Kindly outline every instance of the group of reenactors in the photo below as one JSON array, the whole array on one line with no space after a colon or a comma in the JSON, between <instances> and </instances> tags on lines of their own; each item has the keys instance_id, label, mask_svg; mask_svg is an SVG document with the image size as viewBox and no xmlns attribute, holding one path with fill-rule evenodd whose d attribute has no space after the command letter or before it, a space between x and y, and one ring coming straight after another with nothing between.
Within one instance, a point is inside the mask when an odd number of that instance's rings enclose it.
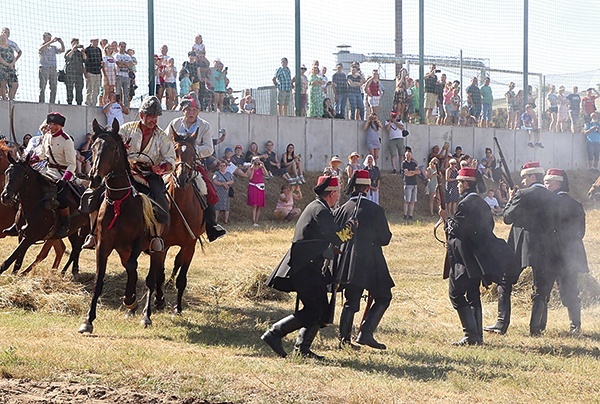
<instances>
[{"instance_id":1,"label":"group of reenactors","mask_svg":"<svg viewBox=\"0 0 600 404\"><path fill-rule=\"evenodd\" d=\"M505 335L510 323L512 286L517 282L524 268L531 266L533 274L532 309L529 330L531 336L539 336L546 328L549 301L553 284L558 280L561 300L568 309L571 334L579 334L581 329L581 308L577 279L578 273L588 272L587 259L582 239L585 233L585 215L582 205L570 196L567 173L559 169L543 170L538 162L529 162L521 169L522 189L514 188L503 214L504 222L512 225L508 242L494 235L494 219L488 205L476 192L477 182L475 168L461 168L457 178L461 198L455 214L451 216L442 208L439 213L444 222L447 237L445 265L449 284L449 298L459 317L465 336L452 344L460 346L483 344L483 331ZM345 300L339 319L339 348L360 349L352 340L354 317L358 311L364 291L368 291L367 305L354 342L377 349L386 349L385 345L375 340L373 333L391 302L393 283L381 247L388 245L392 236L383 209L365 198L368 187L368 173L358 169L345 191L351 196L344 205L332 212L339 190L337 177L321 176L314 190L317 196L307 207L298 221L291 247L266 283L282 291L297 291L296 311L272 325L260 338L281 357L287 357L282 338L299 329L293 352L303 357L322 359L309 348L319 329L332 323L332 303L337 290L343 290ZM483 327L480 286L489 287L494 282L498 287L498 318L494 325ZM332 299L328 301L328 291L332 293Z\"/></svg>"},{"instance_id":2,"label":"group of reenactors","mask_svg":"<svg viewBox=\"0 0 600 404\"><path fill-rule=\"evenodd\" d=\"M516 283L523 269L530 266L533 272L532 308L529 330L531 336L539 336L546 328L549 297L554 283L557 279L562 302L568 309L571 333L580 333L581 309L576 274L589 271L582 239L585 233L585 214L581 204L569 196L568 174L559 169L543 170L538 162L528 162L521 170L522 188L511 190L510 199L503 212L504 222L512 225L507 243L494 235L494 220L488 206L476 191L476 169L463 167L457 177L461 198L455 214L451 216L441 208L439 213L444 222L447 235L445 269L449 282L449 296L462 324L464 335L455 345L477 345L483 343L483 331L505 335L510 323L512 286ZM383 208L365 198L371 184L368 170L356 170L345 190L350 197L345 204L332 211L339 198L341 187L337 176L320 176L314 191L317 198L309 204L298 219L291 247L269 278L268 285L283 291L298 293L295 312L277 322L260 337L279 356L286 357L282 339L288 334L298 331L294 352L302 357L323 358L311 350L311 345L320 328L332 323L335 297L338 291L343 291L344 302L339 321L339 348L360 349L352 342L378 349L387 348L374 338L374 332L391 302L393 282L381 247L388 245L392 236ZM158 205L157 220L163 223L168 220L168 204L162 176L173 171L175 164L174 142L156 123L163 110L157 97L146 97L139 110L139 120L125 124L120 129L132 165L143 163L148 192ZM56 186L57 195L48 198L47 208L58 210L54 236L66 236L69 231L69 209L66 202L67 184L75 178L75 150L72 138L63 131L66 119L61 113L53 112L47 116L41 139L33 140L29 151L32 164ZM198 117L200 104L193 92L180 104L184 116L171 121L169 130L185 138L197 132L196 151L199 160L214 153L210 123ZM204 167L197 163L198 176L195 184L205 209L207 236L211 242L225 234L225 230L216 223L214 211L216 193ZM494 325L483 327L480 291L481 283L486 287L495 282L498 293L498 318ZM101 192L89 189L82 198L82 210L90 214L92 229L84 247L94 248L95 213L101 200ZM367 303L356 337L352 339L353 324L365 289L368 293ZM22 229L15 225L3 232L17 235ZM160 234L155 234L159 241L150 246L157 251L161 248Z\"/></svg>"}]
</instances>

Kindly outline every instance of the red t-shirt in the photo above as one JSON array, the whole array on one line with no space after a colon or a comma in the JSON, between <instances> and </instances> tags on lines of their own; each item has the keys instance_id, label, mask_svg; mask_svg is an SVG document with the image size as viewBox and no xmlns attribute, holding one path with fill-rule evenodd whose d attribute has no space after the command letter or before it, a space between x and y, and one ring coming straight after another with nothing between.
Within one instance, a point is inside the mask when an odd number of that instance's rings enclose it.
<instances>
[{"instance_id":1,"label":"red t-shirt","mask_svg":"<svg viewBox=\"0 0 600 404\"><path fill-rule=\"evenodd\" d=\"M380 94L380 87L379 82L372 81L369 86L369 92L371 95L372 96L379 96Z\"/></svg>"},{"instance_id":2,"label":"red t-shirt","mask_svg":"<svg viewBox=\"0 0 600 404\"><path fill-rule=\"evenodd\" d=\"M582 103L585 114L589 115L593 112L596 111L595 101L597 97L593 95L591 96L586 96L582 98Z\"/></svg>"}]
</instances>

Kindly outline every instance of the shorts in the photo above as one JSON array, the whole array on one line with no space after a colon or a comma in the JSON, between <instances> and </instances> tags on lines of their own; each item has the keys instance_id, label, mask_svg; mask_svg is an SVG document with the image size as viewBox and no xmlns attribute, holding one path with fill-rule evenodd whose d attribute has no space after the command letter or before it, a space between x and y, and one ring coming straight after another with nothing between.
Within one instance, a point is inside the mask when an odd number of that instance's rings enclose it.
<instances>
[{"instance_id":1,"label":"shorts","mask_svg":"<svg viewBox=\"0 0 600 404\"><path fill-rule=\"evenodd\" d=\"M404 201L408 203L413 202L417 202L417 185L405 185L404 188Z\"/></svg>"},{"instance_id":2,"label":"shorts","mask_svg":"<svg viewBox=\"0 0 600 404\"><path fill-rule=\"evenodd\" d=\"M306 108L308 95L306 94L301 94L300 96L300 100L301 108Z\"/></svg>"},{"instance_id":3,"label":"shorts","mask_svg":"<svg viewBox=\"0 0 600 404\"><path fill-rule=\"evenodd\" d=\"M549 107L549 112L552 113L558 113L558 106L554 106L556 107Z\"/></svg>"},{"instance_id":4,"label":"shorts","mask_svg":"<svg viewBox=\"0 0 600 404\"><path fill-rule=\"evenodd\" d=\"M437 104L438 96L436 93L425 93L424 102L424 108L427 109L431 109L435 108Z\"/></svg>"},{"instance_id":5,"label":"shorts","mask_svg":"<svg viewBox=\"0 0 600 404\"><path fill-rule=\"evenodd\" d=\"M482 119L487 121L491 121L492 117L492 105L490 104L483 104L482 109Z\"/></svg>"},{"instance_id":6,"label":"shorts","mask_svg":"<svg viewBox=\"0 0 600 404\"><path fill-rule=\"evenodd\" d=\"M368 102L371 107L378 107L380 102L380 96L368 96L367 99Z\"/></svg>"},{"instance_id":7,"label":"shorts","mask_svg":"<svg viewBox=\"0 0 600 404\"><path fill-rule=\"evenodd\" d=\"M402 138L398 138L394 139L390 139L389 142L389 150L392 157L403 156L405 152L404 149L404 139Z\"/></svg>"},{"instance_id":8,"label":"shorts","mask_svg":"<svg viewBox=\"0 0 600 404\"><path fill-rule=\"evenodd\" d=\"M471 106L469 110L470 115L472 115L475 119L479 119L479 118L481 114L481 105L477 105L479 106Z\"/></svg>"},{"instance_id":9,"label":"shorts","mask_svg":"<svg viewBox=\"0 0 600 404\"><path fill-rule=\"evenodd\" d=\"M568 114L571 121L573 125L576 125L578 121L578 119L580 115L580 110L569 110Z\"/></svg>"},{"instance_id":10,"label":"shorts","mask_svg":"<svg viewBox=\"0 0 600 404\"><path fill-rule=\"evenodd\" d=\"M164 84L165 88L169 88L176 89L176 84L174 81L173 83L169 82L165 82Z\"/></svg>"},{"instance_id":11,"label":"shorts","mask_svg":"<svg viewBox=\"0 0 600 404\"><path fill-rule=\"evenodd\" d=\"M278 105L287 106L289 105L291 97L291 91L279 90L277 92L277 103Z\"/></svg>"}]
</instances>

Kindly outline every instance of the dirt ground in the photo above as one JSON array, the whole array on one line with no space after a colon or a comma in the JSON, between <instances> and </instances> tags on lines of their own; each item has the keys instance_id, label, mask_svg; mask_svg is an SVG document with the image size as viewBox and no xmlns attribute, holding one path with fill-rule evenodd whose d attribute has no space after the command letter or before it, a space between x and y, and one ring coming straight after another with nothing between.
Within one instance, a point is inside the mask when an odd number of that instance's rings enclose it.
<instances>
[{"instance_id":1,"label":"dirt ground","mask_svg":"<svg viewBox=\"0 0 600 404\"><path fill-rule=\"evenodd\" d=\"M193 398L184 399L173 396L167 396L158 394L140 393L123 389L116 389L99 385L86 385L77 383L55 382L40 382L28 380L2 379L0 383L0 404L19 404L30 403L59 404L82 403L92 403L147 404L211 404L207 401Z\"/></svg>"}]
</instances>

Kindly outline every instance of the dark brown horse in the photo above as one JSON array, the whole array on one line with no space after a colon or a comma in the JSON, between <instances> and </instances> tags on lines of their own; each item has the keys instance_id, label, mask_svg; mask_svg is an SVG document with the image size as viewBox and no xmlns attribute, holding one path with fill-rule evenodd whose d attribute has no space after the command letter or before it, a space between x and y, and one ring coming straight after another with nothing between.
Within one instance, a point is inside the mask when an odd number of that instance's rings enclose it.
<instances>
[{"instance_id":1,"label":"dark brown horse","mask_svg":"<svg viewBox=\"0 0 600 404\"><path fill-rule=\"evenodd\" d=\"M175 313L180 314L182 310L182 297L187 285L187 273L193 258L195 251L196 242L205 231L202 206L194 190L193 183L200 174L195 168L198 157L194 146L197 136L197 132L187 138L180 137L170 125L169 132L175 146L176 158L176 167L170 178L167 188L171 201L170 215L171 219L170 231L165 241L165 248L179 245L180 249L174 260L174 267L171 280L176 276L177 298ZM159 282L157 286L157 302L160 303L159 294L162 298L162 291L158 292L163 282Z\"/></svg>"},{"instance_id":2,"label":"dark brown horse","mask_svg":"<svg viewBox=\"0 0 600 404\"><path fill-rule=\"evenodd\" d=\"M147 196L138 193L132 185L131 172L125 145L119 133L119 124L115 119L112 128L102 128L95 119L93 125L93 152L90 187L97 189L103 184L105 188L105 196L98 212L96 228L97 237L96 252L96 275L93 295L89 311L86 319L79 329L79 333L91 333L96 316L97 302L103 287L108 258L112 251L116 250L127 273L127 283L123 302L127 310L127 316L133 315L137 306L136 292L138 259L141 252L148 249L149 244L148 231L157 226L151 203ZM156 284L156 274L163 264L158 253L151 253L150 269L146 278L147 296L142 325L146 326L151 325L151 310L150 303Z\"/></svg>"},{"instance_id":3,"label":"dark brown horse","mask_svg":"<svg viewBox=\"0 0 600 404\"><path fill-rule=\"evenodd\" d=\"M62 240L54 240L50 239L45 241L43 246L33 262L21 273L24 275L31 271L35 266L46 258L51 248L54 248L55 254L55 259L52 268L57 270L66 249L65 245ZM1 230L10 227L14 222L18 210L15 204L4 205L0 204L0 239L7 236ZM15 158L17 149L12 147L8 146L4 140L0 140L0 188L3 189L5 184L5 178L4 174L10 163L8 159L8 154ZM22 259L17 259L14 264L13 270L13 274L17 274L22 266ZM67 267L65 266L65 272Z\"/></svg>"},{"instance_id":4,"label":"dark brown horse","mask_svg":"<svg viewBox=\"0 0 600 404\"><path fill-rule=\"evenodd\" d=\"M56 212L45 209L42 191L45 180L41 174L33 169L29 163L29 155L25 160L17 161L9 153L7 157L11 164L5 172L6 181L3 192L0 197L3 204L14 204L20 200L22 219L25 224L21 229L20 234L21 239L17 247L11 254L0 266L0 273L4 272L16 261L22 261L29 247L39 241L53 239L53 234L57 226L57 216ZM72 216L68 237L72 246L72 251L68 262L62 272L66 272L68 266L73 265L72 274L77 275L79 271L79 257L83 240L79 230L88 226L88 218L76 210L80 202L73 196L69 196L69 203L72 212L76 212Z\"/></svg>"}]
</instances>

